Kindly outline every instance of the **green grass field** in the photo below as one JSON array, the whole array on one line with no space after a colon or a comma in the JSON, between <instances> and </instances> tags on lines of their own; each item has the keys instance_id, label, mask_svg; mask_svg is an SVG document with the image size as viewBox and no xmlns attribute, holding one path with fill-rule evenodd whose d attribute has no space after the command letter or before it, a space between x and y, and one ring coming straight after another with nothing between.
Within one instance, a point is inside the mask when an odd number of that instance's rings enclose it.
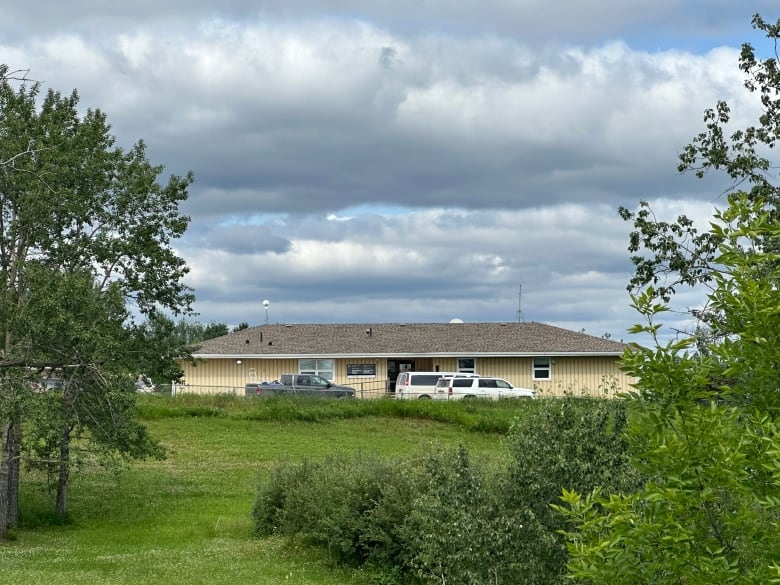
<instances>
[{"instance_id":1,"label":"green grass field","mask_svg":"<svg viewBox=\"0 0 780 585\"><path fill-rule=\"evenodd\" d=\"M392 457L415 453L433 446L464 445L472 452L501 459L506 453L498 430L532 406L453 403L401 404L395 401L268 401L222 398L181 398L141 397L141 411L146 425L168 450L166 460L137 462L120 473L98 466L85 467L74 473L70 494L71 523L61 527L51 522L52 495L47 492L42 478L25 475L22 485L22 520L12 539L0 544L1 582L27 585L122 584L360 584L369 582L369 574L334 566L324 553L276 539L253 539L250 514L258 478L278 459L322 458L328 454L358 452Z\"/></svg>"}]
</instances>

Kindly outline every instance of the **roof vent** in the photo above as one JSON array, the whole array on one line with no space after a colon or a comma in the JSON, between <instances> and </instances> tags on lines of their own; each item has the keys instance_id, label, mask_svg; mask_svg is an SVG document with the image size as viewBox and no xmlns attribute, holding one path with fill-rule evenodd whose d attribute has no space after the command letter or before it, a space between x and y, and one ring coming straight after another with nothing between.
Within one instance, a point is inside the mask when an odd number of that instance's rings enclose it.
<instances>
[{"instance_id":1,"label":"roof vent","mask_svg":"<svg viewBox=\"0 0 780 585\"><path fill-rule=\"evenodd\" d=\"M449 321L450 324L457 324L465 322L462 319L458 318L454 318Z\"/></svg>"}]
</instances>

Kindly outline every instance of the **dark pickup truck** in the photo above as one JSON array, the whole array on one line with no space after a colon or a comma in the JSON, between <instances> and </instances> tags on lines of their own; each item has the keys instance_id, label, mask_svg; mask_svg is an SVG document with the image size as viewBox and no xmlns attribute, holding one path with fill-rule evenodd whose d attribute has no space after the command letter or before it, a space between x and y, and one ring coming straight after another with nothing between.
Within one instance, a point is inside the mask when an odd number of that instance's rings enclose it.
<instances>
[{"instance_id":1,"label":"dark pickup truck","mask_svg":"<svg viewBox=\"0 0 780 585\"><path fill-rule=\"evenodd\" d=\"M283 374L279 381L245 384L245 396L295 395L314 396L336 398L355 398L355 391L352 387L335 385L320 376L308 374Z\"/></svg>"}]
</instances>

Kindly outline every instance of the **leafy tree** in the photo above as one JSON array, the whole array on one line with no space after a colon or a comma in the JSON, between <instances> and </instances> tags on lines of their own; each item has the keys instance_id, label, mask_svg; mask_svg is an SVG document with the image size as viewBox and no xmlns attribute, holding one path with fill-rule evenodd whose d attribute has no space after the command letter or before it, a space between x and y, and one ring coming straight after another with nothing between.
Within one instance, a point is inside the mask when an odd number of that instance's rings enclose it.
<instances>
[{"instance_id":1,"label":"leafy tree","mask_svg":"<svg viewBox=\"0 0 780 585\"><path fill-rule=\"evenodd\" d=\"M217 322L210 322L206 324L197 322L190 322L183 319L175 323L175 335L184 344L190 346L194 346L203 341L229 334L229 329L226 324Z\"/></svg>"},{"instance_id":2,"label":"leafy tree","mask_svg":"<svg viewBox=\"0 0 780 585\"><path fill-rule=\"evenodd\" d=\"M122 393L140 364L160 353L123 309L130 302L142 316L150 317L160 310L188 313L193 295L182 282L188 268L171 247L171 242L182 235L190 220L179 213L179 203L185 199L193 176L171 176L165 184L157 182L164 168L149 163L143 141L126 150L116 146L104 113L93 109L80 116L76 91L66 96L51 90L41 98L39 85L15 81L5 66L0 73L0 162L0 254L0 325L3 337L0 377L0 539L16 520L23 417L40 422L43 411L29 384L39 371L56 371L72 381L60 394L62 430L65 434L72 421L90 411L96 419L88 426L92 437L131 455L145 440L142 434L119 432L132 413L132 397ZM169 351L159 358L158 367L174 353ZM126 416L113 419L118 407ZM116 421L114 430L102 423ZM107 406L103 411L95 407L103 401ZM58 458L67 465L67 452Z\"/></svg>"},{"instance_id":3,"label":"leafy tree","mask_svg":"<svg viewBox=\"0 0 780 585\"><path fill-rule=\"evenodd\" d=\"M758 95L763 109L757 124L730 132L731 110L726 102L720 101L704 115L705 128L681 153L678 169L681 173L690 172L701 178L711 171L725 172L731 182L731 190L739 189L751 201L763 201L763 211L776 220L780 219L777 209L780 204L780 187L774 184L773 165L767 156L780 136L780 69L777 61L779 32L778 24L771 24L756 13L752 22L755 29L763 31L772 43L772 58L759 59L753 46L747 43L742 46L738 67L747 75L744 84L748 91ZM652 285L661 299L668 303L680 286L713 288L713 277L721 269L717 261L723 234L710 230L700 232L685 214L671 222L659 221L646 201L642 201L637 212L621 207L618 212L624 220L633 222L634 228L630 237L629 250L636 271L628 286L630 291L637 292ZM701 309L692 311L694 317L702 322L700 331L721 339L731 333L721 324L720 315L708 305ZM777 240L761 240L756 243L768 251L777 251L780 245Z\"/></svg>"},{"instance_id":4,"label":"leafy tree","mask_svg":"<svg viewBox=\"0 0 780 585\"><path fill-rule=\"evenodd\" d=\"M644 487L627 496L596 490L584 496L572 491L564 492L562 511L577 527L567 533L570 575L584 583L639 584L749 584L780 583L780 429L780 371L775 367L780 343L780 254L780 224L776 215L777 189L770 182L770 164L757 150L772 148L780 130L778 55L759 63L750 44L743 46L739 65L748 75L747 89L758 92L765 110L757 125L725 136L723 126L728 120L728 107L723 102L705 114L706 129L684 151L681 161L701 174L711 169L723 170L744 189L729 193L727 206L716 214L709 230L688 240L693 246L686 247L678 236L692 236L684 220L674 224L644 223L643 211L635 217L641 236L632 235L630 250L636 252L638 236L655 255L639 267L634 283L643 289L634 295L634 306L647 321L632 331L649 334L655 341L649 348L636 347L624 357L625 369L639 380L633 400L639 401L627 433L633 462L648 480ZM669 309L669 300L676 284L707 284L707 323L715 334L704 341L693 333L663 344L659 339L660 319ZM776 44L780 34L780 21L772 26L756 15L752 24ZM673 285L654 286L671 274Z\"/></svg>"},{"instance_id":5,"label":"leafy tree","mask_svg":"<svg viewBox=\"0 0 780 585\"><path fill-rule=\"evenodd\" d=\"M56 487L56 515L62 520L66 519L70 471L87 450L111 459L161 454L161 449L133 418L134 404L131 381L126 372L135 362L135 357L126 350L133 345L134 330L124 326L127 316L124 300L115 285L103 290L96 289L92 275L85 271L55 272L31 263L27 268L28 291L26 303L14 315L13 328L23 332L31 347L31 356L50 364L53 359L64 365L55 369L49 368L39 374L59 383L33 396L28 409L27 431L22 449L31 465L47 469ZM72 449L73 439L79 439L77 452Z\"/></svg>"},{"instance_id":6,"label":"leafy tree","mask_svg":"<svg viewBox=\"0 0 780 585\"><path fill-rule=\"evenodd\" d=\"M144 373L156 380L179 380L183 373L180 364L180 359L191 359L192 352L202 341L228 334L227 324L213 322L206 324L187 321L183 319L176 322L158 310L149 314L147 320L137 327L133 341L136 345L133 353L137 355L136 363L143 363L145 367Z\"/></svg>"}]
</instances>

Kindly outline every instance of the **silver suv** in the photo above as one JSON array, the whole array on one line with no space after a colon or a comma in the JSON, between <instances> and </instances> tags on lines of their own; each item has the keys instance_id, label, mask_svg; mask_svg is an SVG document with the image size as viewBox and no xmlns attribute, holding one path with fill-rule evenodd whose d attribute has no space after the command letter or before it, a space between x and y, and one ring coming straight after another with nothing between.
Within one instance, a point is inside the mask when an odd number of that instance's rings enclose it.
<instances>
[{"instance_id":1,"label":"silver suv","mask_svg":"<svg viewBox=\"0 0 780 585\"><path fill-rule=\"evenodd\" d=\"M437 382L433 398L440 400L454 400L480 398L496 400L510 398L536 399L535 391L530 389L515 387L509 382L501 378L489 377L443 377Z\"/></svg>"}]
</instances>

